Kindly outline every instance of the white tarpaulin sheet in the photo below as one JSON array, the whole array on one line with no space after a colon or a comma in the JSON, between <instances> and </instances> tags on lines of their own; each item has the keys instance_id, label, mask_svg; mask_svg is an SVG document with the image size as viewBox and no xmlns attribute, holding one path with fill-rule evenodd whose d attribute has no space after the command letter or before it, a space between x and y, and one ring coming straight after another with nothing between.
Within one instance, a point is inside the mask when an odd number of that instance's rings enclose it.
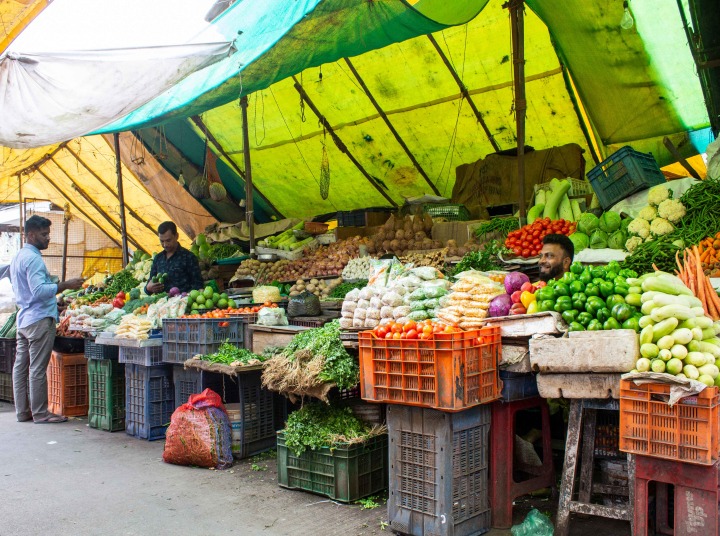
<instances>
[{"instance_id":1,"label":"white tarpaulin sheet","mask_svg":"<svg viewBox=\"0 0 720 536\"><path fill-rule=\"evenodd\" d=\"M68 140L102 128L151 100L189 75L226 57L234 50L229 42L210 43L59 53L28 53L8 52L0 57L0 145L16 148L26 148L47 145Z\"/></svg>"}]
</instances>

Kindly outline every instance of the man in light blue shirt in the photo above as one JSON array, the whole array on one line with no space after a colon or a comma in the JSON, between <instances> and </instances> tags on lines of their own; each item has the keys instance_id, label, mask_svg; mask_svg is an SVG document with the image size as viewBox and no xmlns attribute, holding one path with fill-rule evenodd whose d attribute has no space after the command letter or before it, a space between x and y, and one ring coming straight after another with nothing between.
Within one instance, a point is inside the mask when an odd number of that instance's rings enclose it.
<instances>
[{"instance_id":1,"label":"man in light blue shirt","mask_svg":"<svg viewBox=\"0 0 720 536\"><path fill-rule=\"evenodd\" d=\"M12 260L10 267L10 276L19 311L17 317L17 344L16 359L13 369L13 386L17 420L23 422L32 420L36 423L54 423L67 421L66 417L49 413L48 406L47 369L50 359L55 337L58 310L55 296L66 289L76 289L81 287L84 279L78 278L59 283L54 283L42 259L41 251L47 249L50 241L51 220L35 215L25 222L25 245Z\"/></svg>"}]
</instances>

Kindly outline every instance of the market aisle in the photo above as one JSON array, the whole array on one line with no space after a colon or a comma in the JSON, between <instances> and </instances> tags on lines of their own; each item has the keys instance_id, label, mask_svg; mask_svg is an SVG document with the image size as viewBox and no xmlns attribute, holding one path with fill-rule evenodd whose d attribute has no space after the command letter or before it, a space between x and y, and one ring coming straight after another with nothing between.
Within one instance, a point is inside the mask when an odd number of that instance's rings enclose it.
<instances>
[{"instance_id":1,"label":"market aisle","mask_svg":"<svg viewBox=\"0 0 720 536\"><path fill-rule=\"evenodd\" d=\"M228 471L214 471L169 465L162 462L163 441L149 442L119 433L109 433L88 428L85 419L71 419L65 424L43 426L16 422L13 406L0 401L0 473L3 497L0 506L0 536L23 536L47 534L80 536L101 534L144 535L218 535L227 534L250 535L357 535L390 534L381 531L380 522L386 519L385 507L364 511L358 506L337 506L318 496L280 489L275 482L275 458L257 461L255 471L250 461L243 461Z\"/></svg>"},{"instance_id":2,"label":"market aisle","mask_svg":"<svg viewBox=\"0 0 720 536\"><path fill-rule=\"evenodd\" d=\"M85 419L72 418L65 424L43 426L15 422L14 408L6 402L0 402L0 486L3 491L0 503L0 536L33 536L51 533L57 536L109 535L204 536L229 534L279 536L350 536L391 535L391 531L381 529L387 518L385 506L365 511L356 505L337 505L316 495L281 489L276 484L275 458L243 460L228 471L214 471L169 465L161 461L163 442L149 442L119 433L110 433L88 428ZM627 523L598 518L577 519L571 525L571 535L617 536L629 534ZM531 506L524 503L515 507L515 523L520 522ZM510 530L491 530L487 536L509 536ZM545 511L554 510L554 506L540 501L533 505Z\"/></svg>"}]
</instances>

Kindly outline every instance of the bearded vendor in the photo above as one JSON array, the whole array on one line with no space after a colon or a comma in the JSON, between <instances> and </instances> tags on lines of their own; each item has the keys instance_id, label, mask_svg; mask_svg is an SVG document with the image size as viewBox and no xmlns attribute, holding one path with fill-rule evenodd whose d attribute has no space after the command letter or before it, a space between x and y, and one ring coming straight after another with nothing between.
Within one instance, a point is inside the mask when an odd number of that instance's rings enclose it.
<instances>
[{"instance_id":1,"label":"bearded vendor","mask_svg":"<svg viewBox=\"0 0 720 536\"><path fill-rule=\"evenodd\" d=\"M543 246L540 252L539 268L540 272L539 276L540 280L547 282L553 279L560 279L564 273L568 272L573 261L574 253L574 246L571 240L567 236L560 234L548 234L543 239Z\"/></svg>"},{"instance_id":2,"label":"bearded vendor","mask_svg":"<svg viewBox=\"0 0 720 536\"><path fill-rule=\"evenodd\" d=\"M153 261L150 273L150 278L144 290L149 294L154 294L170 290L171 288L176 287L182 292L189 292L203 287L203 281L197 257L191 252L179 244L176 223L167 221L160 224L158 228L158 235L163 251L157 254Z\"/></svg>"}]
</instances>

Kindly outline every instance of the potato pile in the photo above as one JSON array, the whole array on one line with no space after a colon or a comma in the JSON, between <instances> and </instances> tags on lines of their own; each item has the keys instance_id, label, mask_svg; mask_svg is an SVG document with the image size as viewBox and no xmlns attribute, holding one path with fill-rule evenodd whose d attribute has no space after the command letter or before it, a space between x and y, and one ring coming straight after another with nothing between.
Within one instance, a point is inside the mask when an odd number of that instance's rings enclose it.
<instances>
[{"instance_id":1,"label":"potato pile","mask_svg":"<svg viewBox=\"0 0 720 536\"><path fill-rule=\"evenodd\" d=\"M324 280L312 279L306 282L305 280L301 279L297 280L295 284L291 288L289 293L290 297L296 296L300 294L304 291L308 291L321 299L326 298L333 289L343 282L342 278L336 278L338 279Z\"/></svg>"},{"instance_id":2,"label":"potato pile","mask_svg":"<svg viewBox=\"0 0 720 536\"><path fill-rule=\"evenodd\" d=\"M375 235L371 237L368 246L368 253L381 255L387 253L392 253L398 256L409 250L419 250L436 249L441 247L441 243L428 238L433 226L432 218L427 214L412 217L408 216L402 217L391 216Z\"/></svg>"},{"instance_id":3,"label":"potato pile","mask_svg":"<svg viewBox=\"0 0 720 536\"><path fill-rule=\"evenodd\" d=\"M302 258L294 261L282 260L272 263L262 262L250 259L243 261L239 266L235 274L235 278L252 278L256 280L259 276L261 282L282 281L288 281L318 277L340 275L350 259L359 255L359 246L365 243L366 239L359 237L355 237L325 246L318 247L313 250L306 250Z\"/></svg>"}]
</instances>

